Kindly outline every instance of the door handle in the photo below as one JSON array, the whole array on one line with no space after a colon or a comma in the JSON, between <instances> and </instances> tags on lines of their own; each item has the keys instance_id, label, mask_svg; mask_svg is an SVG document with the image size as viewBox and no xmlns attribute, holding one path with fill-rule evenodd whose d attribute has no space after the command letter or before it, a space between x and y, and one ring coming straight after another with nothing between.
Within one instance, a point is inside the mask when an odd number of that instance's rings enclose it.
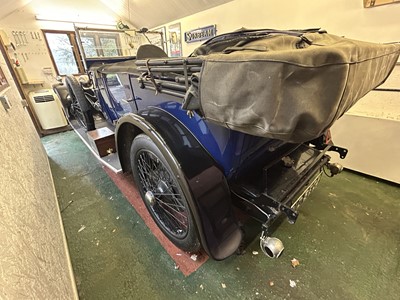
<instances>
[{"instance_id":1,"label":"door handle","mask_svg":"<svg viewBox=\"0 0 400 300\"><path fill-rule=\"evenodd\" d=\"M128 99L121 99L122 102L128 103L133 101L134 99L135 98L130 98Z\"/></svg>"}]
</instances>

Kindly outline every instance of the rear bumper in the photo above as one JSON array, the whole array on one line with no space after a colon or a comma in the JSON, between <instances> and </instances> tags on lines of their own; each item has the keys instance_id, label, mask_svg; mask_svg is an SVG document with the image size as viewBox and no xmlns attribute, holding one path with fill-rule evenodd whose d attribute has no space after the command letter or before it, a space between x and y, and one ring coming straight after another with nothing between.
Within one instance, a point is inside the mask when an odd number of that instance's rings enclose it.
<instances>
[{"instance_id":1,"label":"rear bumper","mask_svg":"<svg viewBox=\"0 0 400 300\"><path fill-rule=\"evenodd\" d=\"M263 223L265 227L269 227L280 215L285 214L290 223L295 223L298 216L298 211L303 202L305 201L318 184L322 175L322 168L329 162L330 157L324 153L329 149L322 151L301 144L300 146L268 165L264 166L261 178L257 178L251 177L246 179L232 184L231 189L235 203L249 214Z\"/></svg>"}]
</instances>

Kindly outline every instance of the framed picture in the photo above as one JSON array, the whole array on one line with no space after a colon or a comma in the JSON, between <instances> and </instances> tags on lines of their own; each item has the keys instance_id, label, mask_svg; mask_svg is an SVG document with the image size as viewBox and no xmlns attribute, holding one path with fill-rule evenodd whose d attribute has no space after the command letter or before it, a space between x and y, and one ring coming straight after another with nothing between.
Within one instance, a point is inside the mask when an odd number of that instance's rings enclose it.
<instances>
[{"instance_id":1,"label":"framed picture","mask_svg":"<svg viewBox=\"0 0 400 300\"><path fill-rule=\"evenodd\" d=\"M374 7L382 5L390 4L398 2L400 2L400 0L364 0L364 7L367 8Z\"/></svg>"},{"instance_id":2,"label":"framed picture","mask_svg":"<svg viewBox=\"0 0 400 300\"><path fill-rule=\"evenodd\" d=\"M175 24L173 24L168 27L169 50L169 56L172 57L181 57L182 55L181 31L181 29L180 23Z\"/></svg>"},{"instance_id":3,"label":"framed picture","mask_svg":"<svg viewBox=\"0 0 400 300\"><path fill-rule=\"evenodd\" d=\"M9 86L8 82L0 66L0 92L2 91Z\"/></svg>"},{"instance_id":4,"label":"framed picture","mask_svg":"<svg viewBox=\"0 0 400 300\"><path fill-rule=\"evenodd\" d=\"M151 31L153 31L161 32L161 35L158 35L154 34L150 39L152 44L153 44L161 48L162 49L166 52L167 52L167 43L166 30L165 26L157 28Z\"/></svg>"}]
</instances>

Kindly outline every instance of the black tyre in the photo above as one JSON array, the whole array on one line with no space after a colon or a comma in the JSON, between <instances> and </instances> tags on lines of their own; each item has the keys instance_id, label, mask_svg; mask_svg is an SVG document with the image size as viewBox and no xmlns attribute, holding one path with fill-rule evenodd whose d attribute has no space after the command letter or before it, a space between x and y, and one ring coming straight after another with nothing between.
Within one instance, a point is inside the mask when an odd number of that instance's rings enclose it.
<instances>
[{"instance_id":1,"label":"black tyre","mask_svg":"<svg viewBox=\"0 0 400 300\"><path fill-rule=\"evenodd\" d=\"M162 154L154 142L146 134L140 134L134 140L131 147L131 163L133 176L143 200L152 217L158 226L162 231L176 246L185 251L192 252L197 252L200 248L200 244L197 229L185 195L184 194L178 180L167 161Z\"/></svg>"},{"instance_id":2,"label":"black tyre","mask_svg":"<svg viewBox=\"0 0 400 300\"><path fill-rule=\"evenodd\" d=\"M65 83L67 87L71 101L71 105L69 111L76 118L79 123L89 131L95 129L95 124L93 116L92 108L90 104L86 99L83 91L79 83L75 77L71 75L67 75L65 79Z\"/></svg>"},{"instance_id":3,"label":"black tyre","mask_svg":"<svg viewBox=\"0 0 400 300\"><path fill-rule=\"evenodd\" d=\"M68 121L71 117L70 112L71 102L68 89L66 85L62 83L55 83L57 84L53 84L52 87L53 90L60 100L66 117L67 117Z\"/></svg>"}]
</instances>

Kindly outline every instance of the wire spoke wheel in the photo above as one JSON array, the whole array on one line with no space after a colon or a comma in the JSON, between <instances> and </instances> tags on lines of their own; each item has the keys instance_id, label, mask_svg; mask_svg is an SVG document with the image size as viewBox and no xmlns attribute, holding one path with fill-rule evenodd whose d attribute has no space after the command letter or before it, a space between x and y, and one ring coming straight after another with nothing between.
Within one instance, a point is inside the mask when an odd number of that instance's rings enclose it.
<instances>
[{"instance_id":1,"label":"wire spoke wheel","mask_svg":"<svg viewBox=\"0 0 400 300\"><path fill-rule=\"evenodd\" d=\"M79 123L82 126L86 128L86 124L85 120L84 115L80 106L75 97L72 97L71 112L74 117Z\"/></svg>"},{"instance_id":2,"label":"wire spoke wheel","mask_svg":"<svg viewBox=\"0 0 400 300\"><path fill-rule=\"evenodd\" d=\"M152 217L158 226L169 239L177 246L183 250L191 252L198 251L200 247L197 230L189 206L188 201L181 188L179 181L172 171L171 167L152 140L144 134L140 134L134 140L131 147L131 164L134 178L144 202Z\"/></svg>"},{"instance_id":3,"label":"wire spoke wheel","mask_svg":"<svg viewBox=\"0 0 400 300\"><path fill-rule=\"evenodd\" d=\"M174 179L168 171L162 161L149 150L141 150L137 155L136 161L141 184L144 188L146 199L150 204L150 208L158 220L168 232L178 238L182 238L187 234L188 228L188 210L183 203L181 194Z\"/></svg>"},{"instance_id":4,"label":"wire spoke wheel","mask_svg":"<svg viewBox=\"0 0 400 300\"><path fill-rule=\"evenodd\" d=\"M187 234L188 226L188 210L182 202L182 196L177 188L177 184L171 176L163 163L151 152L147 150L141 150L137 156L137 164L141 183L145 190L146 200L150 202L150 208L159 221L169 233L179 238L183 237Z\"/></svg>"}]
</instances>

